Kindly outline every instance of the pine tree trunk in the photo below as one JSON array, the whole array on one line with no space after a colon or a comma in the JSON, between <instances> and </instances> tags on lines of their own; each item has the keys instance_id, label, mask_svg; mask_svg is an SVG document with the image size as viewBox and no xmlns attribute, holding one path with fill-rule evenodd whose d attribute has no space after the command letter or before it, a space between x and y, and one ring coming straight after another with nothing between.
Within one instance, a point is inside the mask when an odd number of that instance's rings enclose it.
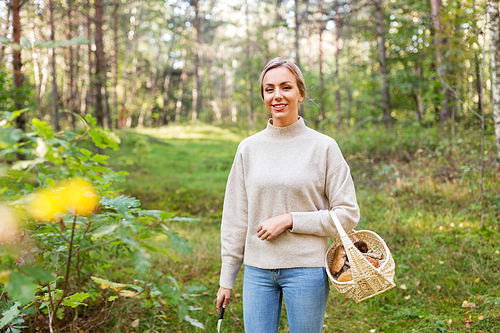
<instances>
[{"instance_id":1,"label":"pine tree trunk","mask_svg":"<svg viewBox=\"0 0 500 333\"><path fill-rule=\"evenodd\" d=\"M88 75L88 79L86 87L85 103L85 107L83 112L87 113L90 107L94 101L94 97L93 93L94 91L93 68L93 59L92 42L88 45L87 52ZM86 17L87 39L92 41L92 28L91 9L90 0L87 1L86 10L87 8Z\"/></svg>"},{"instance_id":2,"label":"pine tree trunk","mask_svg":"<svg viewBox=\"0 0 500 333\"><path fill-rule=\"evenodd\" d=\"M493 107L493 114L495 133L496 138L497 156L498 161L500 162L500 19L499 2L496 0L489 0L489 13L491 25L491 49L492 83Z\"/></svg>"},{"instance_id":3,"label":"pine tree trunk","mask_svg":"<svg viewBox=\"0 0 500 333\"><path fill-rule=\"evenodd\" d=\"M320 82L319 91L319 115L318 119L320 123L325 120L325 84L323 66L323 54L324 52L323 33L325 30L325 23L323 20L323 0L318 0L318 10L319 42L319 60L318 58L319 66L319 78Z\"/></svg>"},{"instance_id":4,"label":"pine tree trunk","mask_svg":"<svg viewBox=\"0 0 500 333\"><path fill-rule=\"evenodd\" d=\"M449 76L444 57L447 45L447 39L444 35L443 26L441 19L441 10L442 4L441 0L431 0L431 14L433 21L433 25L435 32L436 61L437 63L437 72L441 80L447 80L448 76ZM449 90L443 83L440 88L440 94L442 97L438 110L441 122L444 124L451 117L452 111L450 106L451 100L451 95Z\"/></svg>"},{"instance_id":5,"label":"pine tree trunk","mask_svg":"<svg viewBox=\"0 0 500 333\"><path fill-rule=\"evenodd\" d=\"M52 122L55 130L58 131L60 130L59 116L58 107L58 101L59 97L58 97L56 69L55 60L55 49L50 47L49 51L51 64L52 86L51 99L52 97ZM53 0L49 0L49 14L50 36L50 40L55 41L54 12L54 7Z\"/></svg>"},{"instance_id":6,"label":"pine tree trunk","mask_svg":"<svg viewBox=\"0 0 500 333\"><path fill-rule=\"evenodd\" d=\"M387 63L387 56L385 42L386 42L384 20L382 2L381 0L376 0L378 1L374 1L375 7L375 15L377 31L377 42L379 54L380 69L379 74L380 72L382 103L383 121L387 129L392 126L391 106L390 97L390 86L388 70Z\"/></svg>"},{"instance_id":7,"label":"pine tree trunk","mask_svg":"<svg viewBox=\"0 0 500 333\"><path fill-rule=\"evenodd\" d=\"M115 114L118 112L117 97L117 78L118 56L118 16L119 2L118 0L114 0L113 21L113 56L111 64L112 64L113 91L112 95L112 99L113 107L112 109Z\"/></svg>"},{"instance_id":8,"label":"pine tree trunk","mask_svg":"<svg viewBox=\"0 0 500 333\"><path fill-rule=\"evenodd\" d=\"M20 44L21 40L21 32L20 11L22 5L20 0L12 0L12 16L13 38L13 43ZM22 71L21 50L14 49L12 58L13 70L14 85L17 89L21 90L23 86L23 75ZM25 132L26 128L26 118L25 113L21 113L15 120L16 128L17 128ZM16 92L15 97L15 105L18 110L23 108L22 95Z\"/></svg>"},{"instance_id":9,"label":"pine tree trunk","mask_svg":"<svg viewBox=\"0 0 500 333\"><path fill-rule=\"evenodd\" d=\"M103 0L95 0L95 34L96 56L95 86L96 99L95 104L95 114L98 126L104 127L104 100L103 89L104 83L105 69L103 43L103 32L102 28L104 4L103 5Z\"/></svg>"}]
</instances>

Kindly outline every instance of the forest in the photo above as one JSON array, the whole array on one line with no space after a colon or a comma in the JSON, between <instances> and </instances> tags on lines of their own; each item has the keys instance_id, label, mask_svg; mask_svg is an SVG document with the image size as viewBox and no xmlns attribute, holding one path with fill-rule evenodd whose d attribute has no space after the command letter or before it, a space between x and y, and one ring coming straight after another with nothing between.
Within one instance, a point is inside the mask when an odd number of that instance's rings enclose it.
<instances>
[{"instance_id":1,"label":"forest","mask_svg":"<svg viewBox=\"0 0 500 333\"><path fill-rule=\"evenodd\" d=\"M259 74L266 63L277 55L291 60L301 68L307 85L307 97L298 110L308 126L336 139L351 170L361 211L360 229L373 230L385 240L395 259L395 288L358 304L331 288L323 332L498 332L500 328L500 228L500 16L498 0L142 0L0 0L0 291L1 332L215 332L218 314L214 306L220 270L220 223L226 182L239 141L265 128L269 115L260 95ZM240 276L221 328L225 332L243 332ZM280 332L289 332L284 312L280 322Z\"/></svg>"}]
</instances>

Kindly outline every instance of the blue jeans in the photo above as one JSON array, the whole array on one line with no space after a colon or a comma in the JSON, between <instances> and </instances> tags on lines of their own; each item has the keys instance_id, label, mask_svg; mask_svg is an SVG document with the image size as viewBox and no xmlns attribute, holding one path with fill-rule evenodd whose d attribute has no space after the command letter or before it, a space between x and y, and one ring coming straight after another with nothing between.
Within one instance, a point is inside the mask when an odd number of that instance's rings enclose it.
<instances>
[{"instance_id":1,"label":"blue jeans","mask_svg":"<svg viewBox=\"0 0 500 333\"><path fill-rule=\"evenodd\" d=\"M268 269L262 269L246 265L244 269L243 292L243 305L244 325L246 333L269 333L278 332L282 301L284 298L290 333L321 333L327 304L329 289L329 281L324 267L312 268Z\"/></svg>"}]
</instances>

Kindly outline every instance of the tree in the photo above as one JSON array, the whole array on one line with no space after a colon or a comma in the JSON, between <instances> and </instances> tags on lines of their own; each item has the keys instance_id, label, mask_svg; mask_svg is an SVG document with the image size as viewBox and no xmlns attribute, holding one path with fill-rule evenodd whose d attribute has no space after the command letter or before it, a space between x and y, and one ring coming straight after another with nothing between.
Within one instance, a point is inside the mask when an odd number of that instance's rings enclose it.
<instances>
[{"instance_id":1,"label":"tree","mask_svg":"<svg viewBox=\"0 0 500 333\"><path fill-rule=\"evenodd\" d=\"M59 117L58 104L59 96L58 98L57 79L55 57L55 48L50 48L49 51L51 59L52 90L51 94L52 100L52 122L55 130L58 131L60 130ZM49 0L48 8L49 10L50 39L51 41L55 41L54 11L54 5L53 0Z\"/></svg>"},{"instance_id":2,"label":"tree","mask_svg":"<svg viewBox=\"0 0 500 333\"><path fill-rule=\"evenodd\" d=\"M493 112L494 125L496 138L497 156L498 161L500 162L500 20L499 3L495 0L489 0L489 9L491 36L491 55L492 77Z\"/></svg>"},{"instance_id":3,"label":"tree","mask_svg":"<svg viewBox=\"0 0 500 333\"><path fill-rule=\"evenodd\" d=\"M23 105L21 101L21 96L20 91L23 86L23 79L24 81L22 70L21 52L21 48L14 48L12 60L13 70L14 84L17 89L15 96L15 104L17 110L22 109ZM13 43L20 45L21 43L21 28L20 13L22 4L20 0L12 0L12 17L13 39ZM24 132L26 129L26 117L25 113L21 113L16 119L16 127Z\"/></svg>"},{"instance_id":4,"label":"tree","mask_svg":"<svg viewBox=\"0 0 500 333\"><path fill-rule=\"evenodd\" d=\"M441 0L431 0L431 15L432 17L435 36L434 42L436 50L437 72L441 80L447 80L450 76L445 57L445 53L448 46L448 40L441 18L441 12L442 4ZM441 122L444 123L451 118L452 112L451 106L452 98L450 89L443 83L440 87L439 91L442 96L440 106L438 110Z\"/></svg>"},{"instance_id":5,"label":"tree","mask_svg":"<svg viewBox=\"0 0 500 333\"><path fill-rule=\"evenodd\" d=\"M106 93L102 93L106 91L106 66L104 53L103 32L103 25L104 5L103 0L95 0L95 34L96 56L95 86L96 91L96 102L95 106L96 118L98 125L104 127L104 119L108 110L107 109L107 97ZM108 126L112 125L109 122Z\"/></svg>"}]
</instances>

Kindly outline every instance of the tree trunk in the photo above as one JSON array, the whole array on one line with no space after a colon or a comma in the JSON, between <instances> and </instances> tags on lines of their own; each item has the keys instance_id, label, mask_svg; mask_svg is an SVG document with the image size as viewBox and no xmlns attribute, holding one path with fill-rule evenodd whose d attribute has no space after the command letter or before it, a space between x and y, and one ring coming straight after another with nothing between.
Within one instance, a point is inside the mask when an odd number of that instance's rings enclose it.
<instances>
[{"instance_id":1,"label":"tree trunk","mask_svg":"<svg viewBox=\"0 0 500 333\"><path fill-rule=\"evenodd\" d=\"M377 32L377 42L379 54L380 69L379 73L380 73L382 101L383 122L388 129L392 126L392 122L390 96L390 86L387 63L387 58L385 42L386 42L385 35L384 17L383 13L382 0L374 1L375 9L375 16Z\"/></svg>"},{"instance_id":2,"label":"tree trunk","mask_svg":"<svg viewBox=\"0 0 500 333\"><path fill-rule=\"evenodd\" d=\"M59 96L58 98L57 83L56 75L55 54L55 49L50 47L49 51L51 59L52 90L51 96L52 100L52 122L55 130L60 131L59 117L58 106L58 102ZM49 14L50 36L50 40L55 41L54 12L53 14L54 8L53 0L49 0L48 8L49 10Z\"/></svg>"},{"instance_id":3,"label":"tree trunk","mask_svg":"<svg viewBox=\"0 0 500 333\"><path fill-rule=\"evenodd\" d=\"M499 2L496 0L489 0L489 13L491 25L491 49L492 83L493 109L493 114L497 151L497 159L500 163L500 19Z\"/></svg>"},{"instance_id":4,"label":"tree trunk","mask_svg":"<svg viewBox=\"0 0 500 333\"><path fill-rule=\"evenodd\" d=\"M299 4L299 0L294 0L294 4L295 4L294 8L295 12L295 41L294 45L295 57L295 63L300 69L300 63L299 42L299 22L300 24L299 15L299 9L298 11Z\"/></svg>"},{"instance_id":5,"label":"tree trunk","mask_svg":"<svg viewBox=\"0 0 500 333\"><path fill-rule=\"evenodd\" d=\"M128 75L128 66L131 52L134 48L134 44L135 28L137 24L137 20L136 16L137 12L137 7L133 7L131 11L130 24L129 30L127 35L128 39L125 56L122 75L122 81L123 91L121 99L121 106L119 122L119 127L126 125L128 119L126 119L127 113L127 96L130 95L128 89L129 84Z\"/></svg>"},{"instance_id":6,"label":"tree trunk","mask_svg":"<svg viewBox=\"0 0 500 333\"><path fill-rule=\"evenodd\" d=\"M88 46L87 50L88 72L88 79L86 87L85 105L84 112L87 113L89 109L90 105L92 105L94 101L94 97L93 93L94 89L93 70L93 59L92 42ZM87 39L92 41L92 29L91 9L90 0L88 0L87 3L86 22L87 20Z\"/></svg>"},{"instance_id":7,"label":"tree trunk","mask_svg":"<svg viewBox=\"0 0 500 333\"><path fill-rule=\"evenodd\" d=\"M114 114L118 113L117 96L117 79L118 57L117 52L118 54L118 14L119 2L118 0L114 0L113 19L113 52L111 64L112 68L112 86L113 84L112 91L112 105L113 105L112 109Z\"/></svg>"},{"instance_id":8,"label":"tree trunk","mask_svg":"<svg viewBox=\"0 0 500 333\"><path fill-rule=\"evenodd\" d=\"M11 7L13 6L7 6L7 12L5 26L8 27L10 26L10 21ZM2 43L0 46L0 63L3 63L3 57L5 53L5 49L6 45ZM6 39L9 33L8 29L5 29L5 31L3 37ZM14 4L15 1L11 2Z\"/></svg>"},{"instance_id":9,"label":"tree trunk","mask_svg":"<svg viewBox=\"0 0 500 333\"><path fill-rule=\"evenodd\" d=\"M22 94L20 91L23 86L23 75L22 71L21 50L14 49L12 59L13 69L14 85L17 89L16 93L14 94L15 98L15 106L17 110L22 109L24 104L22 100L23 99ZM20 12L22 4L20 0L12 0L12 16L13 38L13 43L20 44L21 40L21 31ZM15 119L15 123L16 127L24 132L26 129L26 116L24 112ZM24 159L25 157L20 154L18 156L19 159Z\"/></svg>"},{"instance_id":10,"label":"tree trunk","mask_svg":"<svg viewBox=\"0 0 500 333\"><path fill-rule=\"evenodd\" d=\"M68 92L66 101L67 107L70 111L71 115L72 128L75 129L76 123L76 116L72 113L76 113L76 84L75 77L74 54L74 47L71 45L66 48L67 50L67 74L69 78L68 89L67 87ZM67 3L68 6L67 11L67 18L68 22L67 31L67 40L71 40L73 37L73 0L68 0Z\"/></svg>"},{"instance_id":11,"label":"tree trunk","mask_svg":"<svg viewBox=\"0 0 500 333\"><path fill-rule=\"evenodd\" d=\"M187 68L186 64L187 62L185 60L179 80L176 105L175 116L175 121L177 124L180 120L182 108L184 88L184 86L187 82ZM182 39L179 44L182 45L182 49L181 53L183 57L183 59L187 60L186 40Z\"/></svg>"},{"instance_id":12,"label":"tree trunk","mask_svg":"<svg viewBox=\"0 0 500 333\"><path fill-rule=\"evenodd\" d=\"M246 39L245 54L245 58L247 77L247 85L246 86L248 102L248 114L247 133L249 133L250 127L253 127L254 122L253 85L254 79L252 71L252 67L251 50L250 46L251 42L250 23L250 18L249 1L245 1L246 9L245 17L247 37Z\"/></svg>"},{"instance_id":13,"label":"tree trunk","mask_svg":"<svg viewBox=\"0 0 500 333\"><path fill-rule=\"evenodd\" d=\"M200 62L200 42L199 37L200 29L199 6L199 0L192 0L192 5L194 9L195 15L193 25L193 39L194 45L193 49L194 55L194 67L193 71L194 73L192 94L193 98L192 105L192 122L198 118L201 111L202 102L201 95L201 70L202 70Z\"/></svg>"},{"instance_id":14,"label":"tree trunk","mask_svg":"<svg viewBox=\"0 0 500 333\"><path fill-rule=\"evenodd\" d=\"M444 55L447 45L447 39L444 34L440 11L441 11L442 4L441 0L431 0L431 14L433 22L433 26L435 31L435 46L436 50L437 72L441 80L444 81L448 78L448 71L444 59ZM452 111L450 106L451 100L450 90L443 84L442 84L439 92L442 97L439 108L438 110L441 122L444 124L451 116Z\"/></svg>"},{"instance_id":15,"label":"tree trunk","mask_svg":"<svg viewBox=\"0 0 500 333\"><path fill-rule=\"evenodd\" d=\"M319 66L319 78L320 82L319 91L319 115L318 119L320 124L325 120L325 96L324 98L325 92L325 83L323 69L323 54L324 50L323 39L323 33L325 30L325 23L323 19L323 0L318 0L318 15L319 37L319 60L318 58Z\"/></svg>"},{"instance_id":16,"label":"tree trunk","mask_svg":"<svg viewBox=\"0 0 500 333\"><path fill-rule=\"evenodd\" d=\"M103 87L105 83L105 68L106 68L104 60L103 30L102 29L103 15L104 7L103 0L95 0L95 34L96 56L95 86L96 99L95 108L95 114L98 126L104 127L104 118L105 116Z\"/></svg>"}]
</instances>

